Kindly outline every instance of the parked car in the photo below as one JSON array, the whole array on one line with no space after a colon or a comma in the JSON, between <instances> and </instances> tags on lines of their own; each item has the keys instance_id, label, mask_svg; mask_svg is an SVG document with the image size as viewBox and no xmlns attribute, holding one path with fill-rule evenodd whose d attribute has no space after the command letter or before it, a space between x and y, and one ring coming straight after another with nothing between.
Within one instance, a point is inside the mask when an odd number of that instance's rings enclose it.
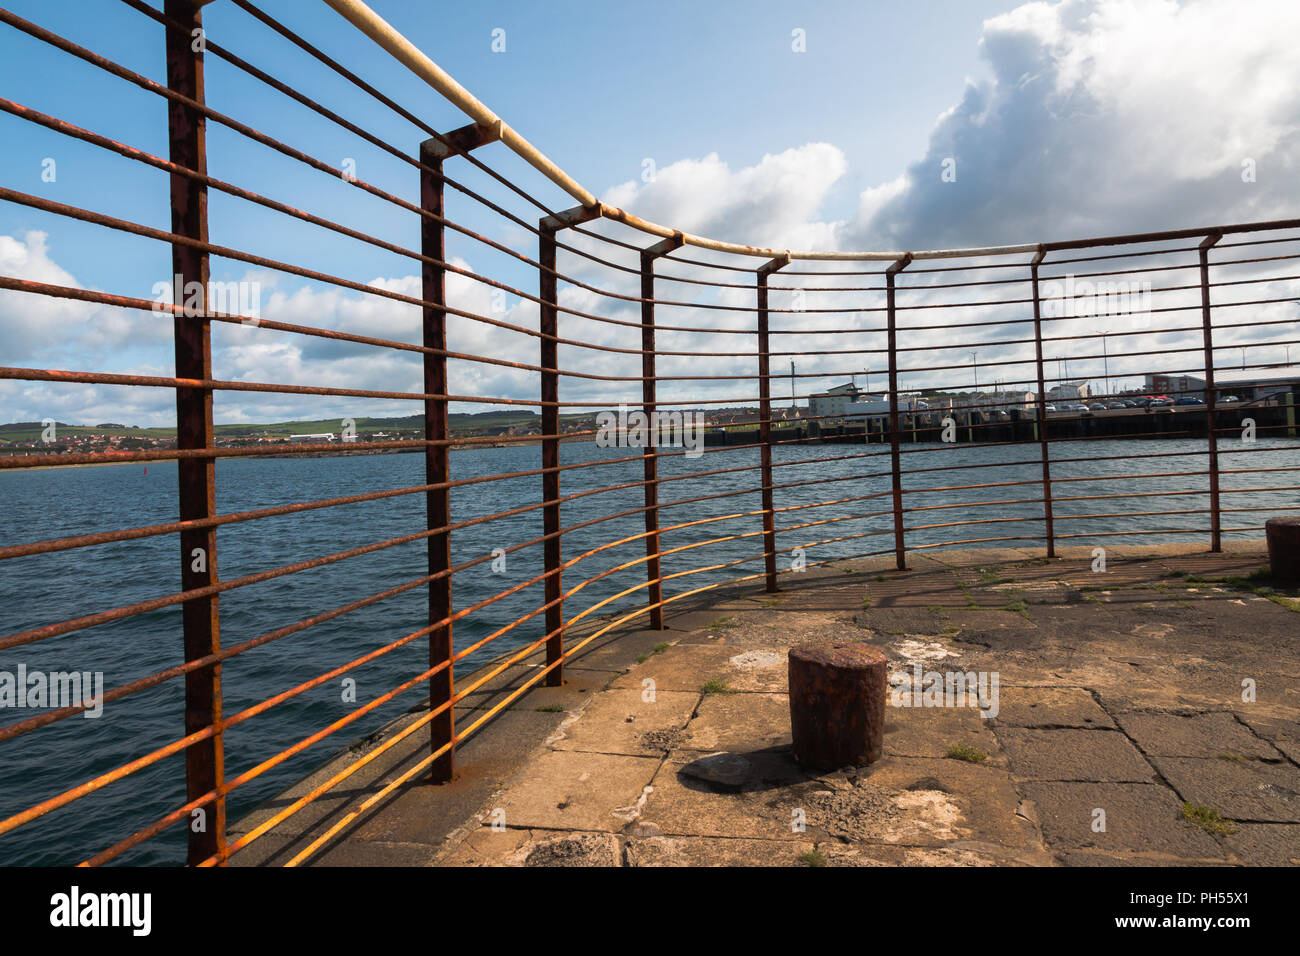
<instances>
[{"instance_id":1,"label":"parked car","mask_svg":"<svg viewBox=\"0 0 1300 956\"><path fill-rule=\"evenodd\" d=\"M1164 407L1171 406L1175 403L1172 399L1166 398L1156 398L1151 400L1148 407L1154 408L1157 407Z\"/></svg>"},{"instance_id":2,"label":"parked car","mask_svg":"<svg viewBox=\"0 0 1300 956\"><path fill-rule=\"evenodd\" d=\"M1219 403L1234 403L1242 401L1238 396L1231 395L1221 397L1218 399Z\"/></svg>"},{"instance_id":3,"label":"parked car","mask_svg":"<svg viewBox=\"0 0 1300 956\"><path fill-rule=\"evenodd\" d=\"M1182 406L1204 405L1205 403L1202 399L1191 397L1183 397L1176 400L1175 405Z\"/></svg>"},{"instance_id":4,"label":"parked car","mask_svg":"<svg viewBox=\"0 0 1300 956\"><path fill-rule=\"evenodd\" d=\"M1110 410L1119 409L1123 409L1126 407L1126 403L1122 402L1112 402L1105 405L1105 408Z\"/></svg>"},{"instance_id":5,"label":"parked car","mask_svg":"<svg viewBox=\"0 0 1300 956\"><path fill-rule=\"evenodd\" d=\"M1150 406L1153 400L1152 398L1144 396L1135 400L1133 405L1136 407L1141 407L1145 408Z\"/></svg>"}]
</instances>

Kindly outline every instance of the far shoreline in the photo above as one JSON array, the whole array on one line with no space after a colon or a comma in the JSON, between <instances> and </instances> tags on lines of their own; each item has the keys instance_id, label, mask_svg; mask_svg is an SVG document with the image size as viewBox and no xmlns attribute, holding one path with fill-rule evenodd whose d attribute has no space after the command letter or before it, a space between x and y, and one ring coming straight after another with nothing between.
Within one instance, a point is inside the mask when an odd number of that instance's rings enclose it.
<instances>
[{"instance_id":1,"label":"far shoreline","mask_svg":"<svg viewBox=\"0 0 1300 956\"><path fill-rule=\"evenodd\" d=\"M252 456L229 456L219 460L250 459L272 459L277 460L352 457L379 455L416 454L423 451L419 448L375 449L355 451L340 450L306 453L272 454ZM7 473L133 465L147 467L151 464L171 464L179 459L154 459L145 461L109 461L38 465L0 469L0 474ZM450 446L452 452L487 448L496 449L511 447L536 447L542 444L541 439L519 442L463 444ZM560 442L567 443L583 440L578 438L561 438ZM17 458L24 456L0 456L0 459Z\"/></svg>"}]
</instances>

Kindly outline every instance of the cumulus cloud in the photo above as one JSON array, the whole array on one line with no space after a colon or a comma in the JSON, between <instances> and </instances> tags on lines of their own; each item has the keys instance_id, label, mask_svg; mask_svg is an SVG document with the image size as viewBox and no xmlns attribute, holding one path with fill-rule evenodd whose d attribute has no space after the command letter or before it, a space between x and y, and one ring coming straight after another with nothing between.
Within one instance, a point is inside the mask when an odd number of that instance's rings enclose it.
<instances>
[{"instance_id":1,"label":"cumulus cloud","mask_svg":"<svg viewBox=\"0 0 1300 956\"><path fill-rule=\"evenodd\" d=\"M279 332L253 326L214 324L214 366L219 377L243 381L416 393L423 392L423 363L419 352ZM262 301L262 314L279 321L416 345L422 342L422 312L418 306L383 297L334 288L300 286L287 291L272 288ZM249 393L223 394L220 401L231 406L222 421L267 421L304 416L315 418L408 415L423 411L419 401L354 397L307 399L286 395L255 396ZM447 316L447 346L450 351L522 361L535 360L536 338L459 315ZM448 363L449 391L458 395L490 397L533 397L537 391L535 372L453 358ZM536 306L517 298L496 296L491 286L449 271L446 281L448 306L525 329L536 326ZM369 287L413 298L420 296L421 280L418 275L374 278ZM470 263L454 257L450 264L469 270ZM457 410L480 410L476 404L467 403Z\"/></svg>"},{"instance_id":2,"label":"cumulus cloud","mask_svg":"<svg viewBox=\"0 0 1300 956\"><path fill-rule=\"evenodd\" d=\"M151 376L173 375L171 315L5 290L0 292L0 333L7 364L26 367L119 372ZM213 322L213 375L224 380L422 393L423 365L419 353L275 331L257 326ZM277 321L413 344L421 343L421 309L389 298L319 285L299 285L273 273L249 272L238 281L259 284L260 315ZM75 423L117 422L144 425L168 425L174 421L174 396L171 390L122 386L93 386L0 379L0 421L55 419ZM422 410L417 401L342 397L308 398L289 394L218 390L214 402L218 422L263 422L283 419L407 415ZM21 238L0 235L0 274L75 288L85 287L51 255L46 233L32 232ZM536 361L536 338L454 314L448 318L448 349L470 354ZM454 358L449 364L450 391L468 396L535 397L536 373ZM536 305L516 298L495 296L493 288L462 275L447 273L447 301L454 308L525 328L536 328ZM419 275L373 278L372 288L418 298ZM469 270L467 261L453 258L452 264Z\"/></svg>"},{"instance_id":3,"label":"cumulus cloud","mask_svg":"<svg viewBox=\"0 0 1300 956\"><path fill-rule=\"evenodd\" d=\"M143 346L160 340L163 324L154 316L67 299L28 294L21 291L0 290L0 339L10 363L55 365L76 368L70 361L91 361L96 368L117 370L117 365L110 365L112 353L120 352L124 343ZM0 235L0 274L50 284L80 289L85 287L50 255L48 233L30 230L22 238Z\"/></svg>"},{"instance_id":4,"label":"cumulus cloud","mask_svg":"<svg viewBox=\"0 0 1300 956\"><path fill-rule=\"evenodd\" d=\"M858 214L841 235L844 247L900 249L973 246L1167 229L1294 216L1300 209L1300 60L1294 54L1294 37L1300 34L1300 6L1288 0L1189 0L1065 0L1059 3L1032 2L985 22L981 44L992 78L968 84L958 103L938 119L926 153L899 179L862 193ZM942 179L945 160L955 160L956 181ZM1247 168L1253 168L1255 182L1242 181Z\"/></svg>"},{"instance_id":5,"label":"cumulus cloud","mask_svg":"<svg viewBox=\"0 0 1300 956\"><path fill-rule=\"evenodd\" d=\"M671 223L675 228L724 240L775 248L823 248L833 241L834 223L815 219L830 188L846 172L847 164L843 151L828 143L811 143L776 154L765 155L757 164L734 171L714 152L700 159L683 159L657 169L651 182L628 181L610 189L601 197L602 201L660 223Z\"/></svg>"}]
</instances>

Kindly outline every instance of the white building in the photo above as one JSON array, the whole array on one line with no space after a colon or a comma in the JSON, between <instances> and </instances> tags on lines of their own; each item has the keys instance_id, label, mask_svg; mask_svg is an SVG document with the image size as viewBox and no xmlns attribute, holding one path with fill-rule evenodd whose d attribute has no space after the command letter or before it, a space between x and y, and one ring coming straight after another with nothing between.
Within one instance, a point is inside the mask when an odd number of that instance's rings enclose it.
<instances>
[{"instance_id":1,"label":"white building","mask_svg":"<svg viewBox=\"0 0 1300 956\"><path fill-rule=\"evenodd\" d=\"M877 419L888 416L890 409L888 395L874 396L861 392L859 400L846 405L845 417ZM900 413L908 413L929 411L930 409L926 402L914 396L908 396L899 400L898 408Z\"/></svg>"},{"instance_id":2,"label":"white building","mask_svg":"<svg viewBox=\"0 0 1300 956\"><path fill-rule=\"evenodd\" d=\"M1089 395L1089 386L1086 380L1062 383L1049 387L1046 399L1050 402L1061 400L1073 400L1086 399Z\"/></svg>"},{"instance_id":3,"label":"white building","mask_svg":"<svg viewBox=\"0 0 1300 956\"><path fill-rule=\"evenodd\" d=\"M825 392L812 394L809 399L809 413L812 418L818 418L837 417L845 415L850 404L857 401L862 394L856 385L851 383L834 387Z\"/></svg>"},{"instance_id":4,"label":"white building","mask_svg":"<svg viewBox=\"0 0 1300 956\"><path fill-rule=\"evenodd\" d=\"M1172 375L1156 373L1145 375L1145 386L1148 394L1157 395L1167 395L1174 398L1189 397L1204 398L1205 383L1204 378L1190 375Z\"/></svg>"}]
</instances>

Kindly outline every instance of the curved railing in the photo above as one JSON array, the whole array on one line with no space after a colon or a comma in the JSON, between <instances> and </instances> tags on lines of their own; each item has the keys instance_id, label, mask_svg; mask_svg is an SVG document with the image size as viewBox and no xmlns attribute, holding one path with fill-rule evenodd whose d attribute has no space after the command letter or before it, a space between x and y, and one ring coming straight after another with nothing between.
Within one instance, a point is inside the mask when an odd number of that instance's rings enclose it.
<instances>
[{"instance_id":1,"label":"curved railing","mask_svg":"<svg viewBox=\"0 0 1300 956\"><path fill-rule=\"evenodd\" d=\"M0 751L19 764L22 786L0 793L0 860L162 862L178 851L181 832L193 865L221 864L417 732L429 736L428 755L343 816L292 860L305 861L366 810L412 779L453 775L456 748L534 685L562 683L564 665L592 641L632 619L663 627L663 608L728 583L778 590L781 575L856 558L886 558L904 570L909 554L935 548L1258 538L1265 516L1295 509L1295 377L1278 353L1293 344L1300 277L1300 219L968 250L828 253L769 250L686 234L601 203L365 6L350 0L325 1L473 122L443 132L343 64L354 41L331 55L245 0L229 36L204 33L201 7L169 0L161 12L140 0L124 0L166 56L166 84L4 10L6 41L105 81L105 97L134 89L166 102L167 157L42 111L40 104L0 99L11 126L94 149L95 174L106 187L138 169L166 175L172 201L167 227L63 202L56 191L0 185L0 199L36 221L171 255L171 296L102 291L45 277L0 275L11 302L54 301L71 305L56 317L135 313L171 317L176 372L172 375L0 367L0 378L51 388L161 390L175 394L175 447L81 449L53 438L11 443L0 463L8 501L73 495L91 501L106 485L74 486L57 464L154 463L176 468L178 493L168 515L132 505L140 520L78 531L73 498L53 502L31 533L16 521L0 546L7 595L30 589L30 600L13 603L0 639L0 662L74 669L81 655L121 659L98 703L103 725L70 722L93 708L81 699L0 725ZM339 417L340 441L233 441L216 434L214 404L233 395L311 397L321 408L406 403L422 415L412 435L348 433L364 416ZM246 345L359 357L406 388L221 378L213 338L236 351ZM428 693L417 720L234 840L227 837L227 806L243 812L320 762L320 747L341 731L371 729ZM351 322L288 321L299 315L291 295L264 316L214 303L213 262L283 276L354 310ZM216 65L235 97L255 89L264 102L310 126L295 146L208 104L204 68ZM342 81L352 90L336 112L233 49L255 36L316 71L317 83ZM505 671L543 650L545 663L494 705L458 717L455 708ZM506 149L579 205L558 209L482 158ZM535 420L457 434L458 408L535 410ZM1103 404L1118 408L1050 408L1048 390L1101 379ZM1154 375L1147 389L1204 403L1129 407L1113 383ZM299 170L352 224L293 205ZM347 256L419 272L418 281L363 282ZM358 176L356 164L320 156L301 140L365 151L377 175ZM271 227L301 230L311 241L255 251ZM653 413L668 419L676 445L636 434ZM1254 350L1253 377L1227 376L1236 348ZM325 694L340 683L383 688L338 704ZM410 457L315 460L340 453L417 452ZM375 315L410 337L370 334ZM174 573L179 548L180 590L153 575ZM279 177L246 164L252 149ZM310 613L279 624L281 609Z\"/></svg>"}]
</instances>

